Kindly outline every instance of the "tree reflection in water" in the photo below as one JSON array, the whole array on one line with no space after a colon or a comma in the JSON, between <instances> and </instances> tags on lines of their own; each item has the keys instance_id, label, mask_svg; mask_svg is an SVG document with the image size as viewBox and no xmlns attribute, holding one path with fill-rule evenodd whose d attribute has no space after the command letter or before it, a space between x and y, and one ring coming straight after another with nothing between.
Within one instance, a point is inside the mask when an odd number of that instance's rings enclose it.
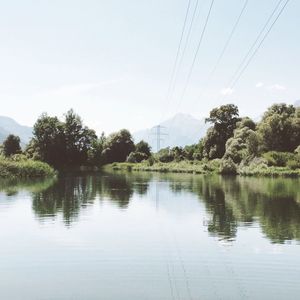
<instances>
[{"instance_id":1,"label":"tree reflection in water","mask_svg":"<svg viewBox=\"0 0 300 300\"><path fill-rule=\"evenodd\" d=\"M217 235L222 239L231 240L235 238L238 226L249 226L258 221L264 234L274 243L282 243L289 240L300 240L300 179L274 178L225 177L217 176L196 176L191 178L181 186L183 189L197 194L204 203L207 210L211 217L208 227L208 231L213 235Z\"/></svg>"},{"instance_id":2,"label":"tree reflection in water","mask_svg":"<svg viewBox=\"0 0 300 300\"><path fill-rule=\"evenodd\" d=\"M175 206L178 204L172 195L181 193L181 200L184 200L186 193L194 194L204 205L210 220L207 225L209 234L224 240L234 240L239 227L252 226L260 226L265 236L275 243L283 243L290 240L300 241L300 179L270 178L229 177L174 174L128 173L114 172L115 173L87 174L73 174L65 175L55 181L15 183L0 182L0 191L12 199L20 190L28 190L33 198L32 207L38 219L43 220L61 215L66 225L70 225L77 220L81 211L94 204L95 200L108 201L120 209L126 209L134 195L147 199L148 195L157 193L149 190L158 188L164 191L164 201L171 199L169 205ZM156 181L160 181L166 183L158 186L149 184ZM4 201L2 196L0 201Z\"/></svg>"},{"instance_id":3,"label":"tree reflection in water","mask_svg":"<svg viewBox=\"0 0 300 300\"><path fill-rule=\"evenodd\" d=\"M81 210L94 203L95 199L98 197L100 201L107 200L117 205L118 207L123 209L127 207L133 194L136 193L142 195L147 193L149 180L145 181L143 176L128 176L128 174L120 174L108 175L103 173L98 175L92 174L88 175L79 174L62 176L55 184L43 191L33 195L33 209L37 216L42 219L55 216L61 213L66 224L68 225L77 220Z\"/></svg>"}]
</instances>

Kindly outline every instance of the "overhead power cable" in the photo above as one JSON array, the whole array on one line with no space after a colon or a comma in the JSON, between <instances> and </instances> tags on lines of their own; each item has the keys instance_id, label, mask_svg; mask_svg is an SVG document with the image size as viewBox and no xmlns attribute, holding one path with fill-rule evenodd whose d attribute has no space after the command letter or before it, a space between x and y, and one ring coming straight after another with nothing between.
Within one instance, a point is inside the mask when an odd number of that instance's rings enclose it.
<instances>
[{"instance_id":1,"label":"overhead power cable","mask_svg":"<svg viewBox=\"0 0 300 300\"><path fill-rule=\"evenodd\" d=\"M191 0L188 0L188 3L186 11L183 25L180 37L179 42L177 49L176 55L170 78L167 93L167 97L166 95L167 100L168 100L172 86L174 79L175 74L177 69L178 61L182 45L184 35L186 28L188 17L191 5Z\"/></svg>"},{"instance_id":2,"label":"overhead power cable","mask_svg":"<svg viewBox=\"0 0 300 300\"><path fill-rule=\"evenodd\" d=\"M187 89L190 82L193 71L197 58L200 48L202 44L203 39L209 20L214 2L216 0L212 0L209 8L208 13L206 17L204 26L198 43L197 46L188 74L186 82L178 104L177 107L178 108L184 97Z\"/></svg>"},{"instance_id":3,"label":"overhead power cable","mask_svg":"<svg viewBox=\"0 0 300 300\"><path fill-rule=\"evenodd\" d=\"M167 96L167 104L165 110L168 110L169 105L172 100L173 95L176 85L178 77L179 70L180 70L182 65L183 59L185 55L190 38L197 10L198 10L199 0L196 0L196 1L192 15L191 20L185 39L183 49L181 55L181 57L179 54L181 53L179 52L178 52L178 56L179 62L176 63L176 67L174 70L174 74L173 74L170 82L168 91ZM161 121L163 121L163 119L164 115L162 115ZM180 57L181 58L179 60L179 55Z\"/></svg>"},{"instance_id":4,"label":"overhead power cable","mask_svg":"<svg viewBox=\"0 0 300 300\"><path fill-rule=\"evenodd\" d=\"M214 74L222 59L226 51L233 36L239 24L241 18L248 4L249 0L246 0L242 8L234 25L230 33L218 58L216 63L209 76L210 77Z\"/></svg>"},{"instance_id":5,"label":"overhead power cable","mask_svg":"<svg viewBox=\"0 0 300 300\"><path fill-rule=\"evenodd\" d=\"M199 0L196 0L196 2L192 16L189 28L186 36L183 50L178 65L177 72L175 73L174 80L170 94L170 99L172 99L172 96L174 92L178 77L178 73L181 68L186 51L189 43L190 37L192 30L195 18L199 3Z\"/></svg>"},{"instance_id":6,"label":"overhead power cable","mask_svg":"<svg viewBox=\"0 0 300 300\"><path fill-rule=\"evenodd\" d=\"M247 62L241 70L238 75L235 79L231 85L231 89L235 86L238 81L242 76L253 59L257 53L268 36L274 26L278 20L280 16L281 16L290 0L286 0L286 1L276 17L267 31L264 35L262 39L250 57Z\"/></svg>"}]
</instances>

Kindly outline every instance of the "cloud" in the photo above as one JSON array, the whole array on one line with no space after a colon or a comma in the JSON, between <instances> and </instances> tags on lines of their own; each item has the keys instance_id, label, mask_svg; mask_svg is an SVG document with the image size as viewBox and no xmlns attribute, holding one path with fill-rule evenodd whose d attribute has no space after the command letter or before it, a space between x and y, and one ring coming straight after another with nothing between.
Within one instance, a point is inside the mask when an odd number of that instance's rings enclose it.
<instances>
[{"instance_id":1,"label":"cloud","mask_svg":"<svg viewBox=\"0 0 300 300\"><path fill-rule=\"evenodd\" d=\"M286 87L282 85L278 84L275 84L268 87L269 90L279 91L283 91L286 90Z\"/></svg>"},{"instance_id":2,"label":"cloud","mask_svg":"<svg viewBox=\"0 0 300 300\"><path fill-rule=\"evenodd\" d=\"M225 96L227 96L233 94L234 90L230 88L225 88L221 90L221 94Z\"/></svg>"},{"instance_id":3,"label":"cloud","mask_svg":"<svg viewBox=\"0 0 300 300\"><path fill-rule=\"evenodd\" d=\"M264 86L265 85L261 82L258 82L255 86L256 88L260 88Z\"/></svg>"}]
</instances>

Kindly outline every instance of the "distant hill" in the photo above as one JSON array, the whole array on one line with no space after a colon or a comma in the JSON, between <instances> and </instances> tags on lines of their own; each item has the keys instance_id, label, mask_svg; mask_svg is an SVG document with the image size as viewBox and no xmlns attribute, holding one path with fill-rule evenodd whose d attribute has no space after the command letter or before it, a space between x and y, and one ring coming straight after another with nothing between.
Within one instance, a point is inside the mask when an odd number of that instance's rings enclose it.
<instances>
[{"instance_id":1,"label":"distant hill","mask_svg":"<svg viewBox=\"0 0 300 300\"><path fill-rule=\"evenodd\" d=\"M30 127L21 125L11 118L3 116L0 116L0 143L2 143L6 138L9 134L13 134L19 136L21 140L22 145L23 145L27 144L32 136L32 128Z\"/></svg>"},{"instance_id":2,"label":"distant hill","mask_svg":"<svg viewBox=\"0 0 300 300\"><path fill-rule=\"evenodd\" d=\"M300 107L300 100L297 100L294 104L295 107Z\"/></svg>"},{"instance_id":3,"label":"distant hill","mask_svg":"<svg viewBox=\"0 0 300 300\"><path fill-rule=\"evenodd\" d=\"M179 113L174 116L174 117L163 122L159 125L165 127L161 130L169 135L162 137L165 139L161 143L161 147L165 147L184 146L193 144L198 142L205 134L207 130L210 125L205 123L205 119L198 119L188 114ZM133 135L135 142L139 142L140 140L144 140L149 143L154 151L156 151L156 142L154 134L153 136L154 129L150 128L133 133Z\"/></svg>"}]
</instances>

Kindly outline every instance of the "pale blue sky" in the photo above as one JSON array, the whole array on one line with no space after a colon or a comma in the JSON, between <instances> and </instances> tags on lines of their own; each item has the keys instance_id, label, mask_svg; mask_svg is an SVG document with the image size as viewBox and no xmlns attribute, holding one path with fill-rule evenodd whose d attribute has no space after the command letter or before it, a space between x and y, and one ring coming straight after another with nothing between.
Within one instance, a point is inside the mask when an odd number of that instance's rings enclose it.
<instances>
[{"instance_id":1,"label":"pale blue sky","mask_svg":"<svg viewBox=\"0 0 300 300\"><path fill-rule=\"evenodd\" d=\"M42 112L61 116L65 111L72 107L81 115L86 123L100 131L110 132L122 128L133 130L145 128L173 115L178 111L190 113L196 117L203 117L215 106L225 102L232 102L239 105L241 113L256 117L273 102L283 101L291 103L300 98L299 78L300 62L300 17L300 1L291 0L286 9L245 73L232 92L222 95L222 90L226 89L228 81L231 77L273 9L278 0L250 0L238 27L226 52L212 79L207 80L207 75L214 65L242 7L244 0L215 0L212 12L190 83L184 99L180 103L180 96L203 24L210 0L199 0L199 11L190 43L180 71L171 106L167 105L166 94L188 0L101 0L5 1L1 0L0 13L0 85L1 115L7 115L26 125L31 125Z\"/></svg>"}]
</instances>

